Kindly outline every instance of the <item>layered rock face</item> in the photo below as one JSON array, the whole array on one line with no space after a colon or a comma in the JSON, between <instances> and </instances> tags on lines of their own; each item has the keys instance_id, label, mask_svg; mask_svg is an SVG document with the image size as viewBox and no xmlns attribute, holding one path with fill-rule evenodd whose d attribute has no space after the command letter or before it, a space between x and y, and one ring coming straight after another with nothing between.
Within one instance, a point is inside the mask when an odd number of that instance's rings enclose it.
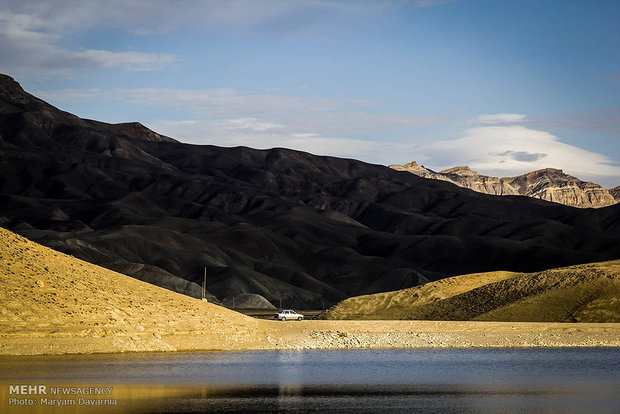
<instances>
[{"instance_id":1,"label":"layered rock face","mask_svg":"<svg viewBox=\"0 0 620 414\"><path fill-rule=\"evenodd\" d=\"M419 165L415 162L402 165L390 165L390 168L400 171L407 171L422 177L443 180L482 193L494 195L522 195L575 207L586 208L596 208L609 206L620 202L620 186L608 191L599 185L582 181L575 177L565 174L562 170L550 168L534 171L520 176L500 178L482 175L466 166L453 167L442 171L438 173Z\"/></svg>"},{"instance_id":2,"label":"layered rock face","mask_svg":"<svg viewBox=\"0 0 620 414\"><path fill-rule=\"evenodd\" d=\"M518 188L520 194L566 205L585 208L590 207L596 208L609 206L617 203L613 196L605 189L599 185L593 183L581 181L577 178L566 174L561 170L557 169L547 168L516 177L503 179L509 180L512 185Z\"/></svg>"},{"instance_id":3,"label":"layered rock face","mask_svg":"<svg viewBox=\"0 0 620 414\"><path fill-rule=\"evenodd\" d=\"M390 165L389 167L395 170L400 171L405 171L410 172L421 177L434 179L438 179L451 182L453 181L446 176L439 173L437 173L420 165L415 161L411 161L413 162L407 164L401 165Z\"/></svg>"},{"instance_id":4,"label":"layered rock face","mask_svg":"<svg viewBox=\"0 0 620 414\"><path fill-rule=\"evenodd\" d=\"M389 167L395 170L402 171L407 171L422 177L441 180L482 193L496 195L519 195L518 190L508 183L499 178L486 176L482 175L466 166L459 166L444 170L438 173L426 168L414 161L403 165L390 165Z\"/></svg>"},{"instance_id":5,"label":"layered rock face","mask_svg":"<svg viewBox=\"0 0 620 414\"><path fill-rule=\"evenodd\" d=\"M473 171L467 166L462 166L458 167L455 167L441 171L441 174L449 178L454 183L462 187L468 188L483 193L495 195L520 195L519 191L508 181L495 177L484 176L475 171Z\"/></svg>"}]
</instances>

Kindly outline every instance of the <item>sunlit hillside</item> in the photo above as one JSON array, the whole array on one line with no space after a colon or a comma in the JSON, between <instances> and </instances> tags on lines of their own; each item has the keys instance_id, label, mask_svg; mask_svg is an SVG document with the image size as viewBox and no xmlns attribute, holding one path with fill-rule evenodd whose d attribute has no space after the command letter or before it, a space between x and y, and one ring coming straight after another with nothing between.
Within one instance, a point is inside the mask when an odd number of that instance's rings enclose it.
<instances>
[{"instance_id":1,"label":"sunlit hillside","mask_svg":"<svg viewBox=\"0 0 620 414\"><path fill-rule=\"evenodd\" d=\"M99 352L192 349L231 349L251 347L257 338L256 329L258 322L254 319L215 305L158 287L80 260L34 243L0 227L0 336L12 341L0 341L0 354L14 353L29 354L68 352Z\"/></svg>"},{"instance_id":2,"label":"sunlit hillside","mask_svg":"<svg viewBox=\"0 0 620 414\"><path fill-rule=\"evenodd\" d=\"M450 278L408 289L371 295L359 296L345 300L328 310L323 316L327 319L400 319L455 320L546 322L620 322L620 260L572 266L533 273L494 272L471 274Z\"/></svg>"}]
</instances>

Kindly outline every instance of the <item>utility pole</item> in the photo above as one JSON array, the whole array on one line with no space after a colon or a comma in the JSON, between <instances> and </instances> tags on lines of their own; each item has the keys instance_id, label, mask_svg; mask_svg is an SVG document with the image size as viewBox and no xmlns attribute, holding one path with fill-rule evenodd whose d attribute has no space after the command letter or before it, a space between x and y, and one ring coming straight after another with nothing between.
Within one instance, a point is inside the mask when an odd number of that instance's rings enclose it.
<instances>
[{"instance_id":1,"label":"utility pole","mask_svg":"<svg viewBox=\"0 0 620 414\"><path fill-rule=\"evenodd\" d=\"M206 267L204 267L204 279L202 287L202 299L206 301L207 280L206 282Z\"/></svg>"}]
</instances>

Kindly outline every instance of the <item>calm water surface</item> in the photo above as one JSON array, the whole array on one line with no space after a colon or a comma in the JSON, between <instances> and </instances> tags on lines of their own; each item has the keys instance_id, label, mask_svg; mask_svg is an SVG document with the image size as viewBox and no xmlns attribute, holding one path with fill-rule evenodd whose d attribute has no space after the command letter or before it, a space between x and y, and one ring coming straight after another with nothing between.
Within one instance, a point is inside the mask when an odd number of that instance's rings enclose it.
<instances>
[{"instance_id":1,"label":"calm water surface","mask_svg":"<svg viewBox=\"0 0 620 414\"><path fill-rule=\"evenodd\" d=\"M108 410L146 412L376 412L420 412L473 413L483 412L620 413L620 348L569 349L386 350L274 351L227 353L130 354L50 357L0 358L1 377L4 389L9 384L33 383L87 386L97 384L114 387L120 406ZM137 393L137 389L157 390L151 395Z\"/></svg>"}]
</instances>

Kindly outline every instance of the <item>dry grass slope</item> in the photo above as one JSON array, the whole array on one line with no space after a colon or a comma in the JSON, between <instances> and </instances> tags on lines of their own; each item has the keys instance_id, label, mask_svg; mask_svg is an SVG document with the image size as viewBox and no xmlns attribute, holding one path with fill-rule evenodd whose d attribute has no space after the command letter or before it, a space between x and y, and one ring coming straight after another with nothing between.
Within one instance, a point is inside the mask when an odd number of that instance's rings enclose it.
<instances>
[{"instance_id":1,"label":"dry grass slope","mask_svg":"<svg viewBox=\"0 0 620 414\"><path fill-rule=\"evenodd\" d=\"M459 276L404 290L351 298L341 302L327 311L323 317L327 319L411 319L434 320L467 320L521 322L620 322L620 260L580 265L532 273L491 272Z\"/></svg>"},{"instance_id":2,"label":"dry grass slope","mask_svg":"<svg viewBox=\"0 0 620 414\"><path fill-rule=\"evenodd\" d=\"M0 354L26 354L86 352L108 352L152 350L209 349L246 349L265 340L255 334L258 321L227 309L155 286L80 260L39 245L0 227L0 340Z\"/></svg>"}]
</instances>

